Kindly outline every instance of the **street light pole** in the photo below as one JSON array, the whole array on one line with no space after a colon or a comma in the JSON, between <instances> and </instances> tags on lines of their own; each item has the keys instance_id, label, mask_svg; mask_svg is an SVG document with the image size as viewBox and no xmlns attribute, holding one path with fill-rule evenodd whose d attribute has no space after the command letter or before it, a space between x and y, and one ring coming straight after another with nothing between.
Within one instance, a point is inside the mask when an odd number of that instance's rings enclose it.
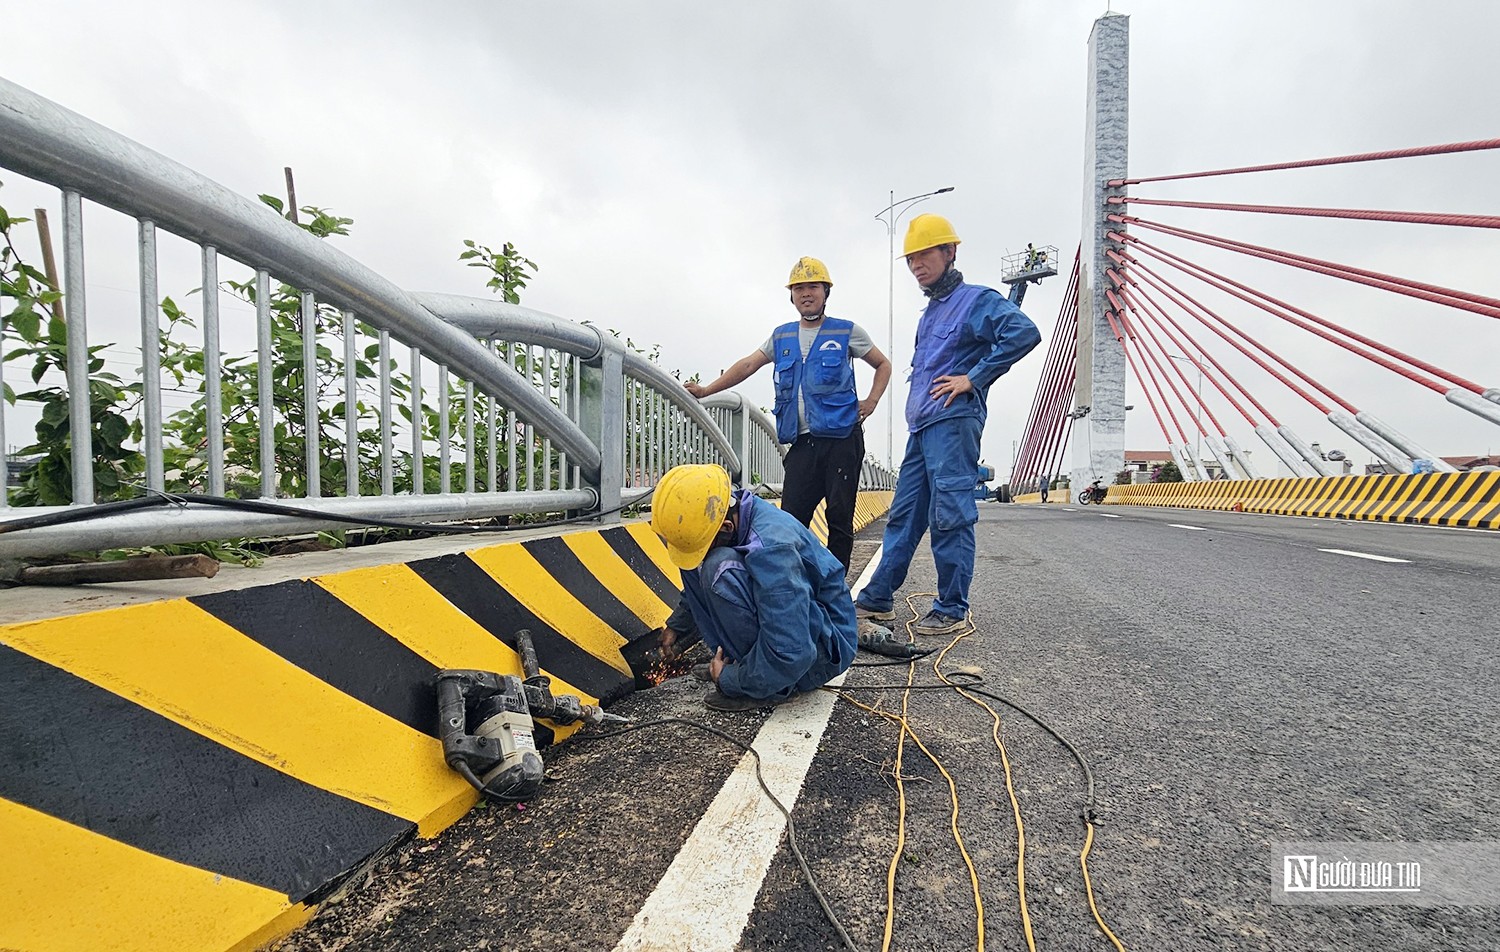
<instances>
[{"instance_id":1,"label":"street light pole","mask_svg":"<svg viewBox=\"0 0 1500 952\"><path fill-rule=\"evenodd\" d=\"M954 191L951 186L898 201L894 199L894 190L889 191L890 204L874 217L885 225L888 235L888 350L886 356L892 363L893 373L895 369L893 292L894 282L894 234L900 219L911 207L936 195ZM894 422L896 413L894 400L888 407L887 467L894 470Z\"/></svg>"},{"instance_id":2,"label":"street light pole","mask_svg":"<svg viewBox=\"0 0 1500 952\"><path fill-rule=\"evenodd\" d=\"M1189 357L1168 354L1170 359L1187 361L1193 364L1198 373L1197 392L1197 403L1193 409L1193 417L1197 431L1195 438L1195 465L1201 467L1202 463L1201 450L1201 443L1203 428L1201 423L1203 370L1199 362Z\"/></svg>"}]
</instances>

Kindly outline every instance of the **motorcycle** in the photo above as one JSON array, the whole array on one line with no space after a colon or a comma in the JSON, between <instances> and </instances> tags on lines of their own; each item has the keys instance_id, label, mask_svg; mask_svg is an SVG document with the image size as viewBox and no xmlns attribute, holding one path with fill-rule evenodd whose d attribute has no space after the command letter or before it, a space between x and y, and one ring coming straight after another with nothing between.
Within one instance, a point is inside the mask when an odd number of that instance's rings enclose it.
<instances>
[{"instance_id":1,"label":"motorcycle","mask_svg":"<svg viewBox=\"0 0 1500 952\"><path fill-rule=\"evenodd\" d=\"M1101 485L1102 479L1097 479L1089 486L1084 488L1078 495L1078 501L1080 505L1087 505L1091 503L1099 504L1103 502L1107 491L1106 487Z\"/></svg>"}]
</instances>

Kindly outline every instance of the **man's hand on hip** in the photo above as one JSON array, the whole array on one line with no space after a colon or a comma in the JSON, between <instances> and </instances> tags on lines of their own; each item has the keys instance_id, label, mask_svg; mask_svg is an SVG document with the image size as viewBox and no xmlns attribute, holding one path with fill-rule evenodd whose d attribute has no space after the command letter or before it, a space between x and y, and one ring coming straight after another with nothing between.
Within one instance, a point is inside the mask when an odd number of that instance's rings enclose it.
<instances>
[{"instance_id":1,"label":"man's hand on hip","mask_svg":"<svg viewBox=\"0 0 1500 952\"><path fill-rule=\"evenodd\" d=\"M944 408L950 406L956 396L972 391L974 386L966 374L937 376L934 380L934 384L929 392L934 400L947 396Z\"/></svg>"}]
</instances>

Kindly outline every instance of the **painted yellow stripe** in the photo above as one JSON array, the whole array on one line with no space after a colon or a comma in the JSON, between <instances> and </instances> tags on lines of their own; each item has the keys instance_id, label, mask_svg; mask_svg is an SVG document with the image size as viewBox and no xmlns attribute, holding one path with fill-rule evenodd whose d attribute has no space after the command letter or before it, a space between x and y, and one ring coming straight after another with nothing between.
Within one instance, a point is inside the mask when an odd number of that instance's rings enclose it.
<instances>
[{"instance_id":1,"label":"painted yellow stripe","mask_svg":"<svg viewBox=\"0 0 1500 952\"><path fill-rule=\"evenodd\" d=\"M445 765L440 742L339 691L188 602L175 600L47 620L0 630L0 641L164 716L189 729L294 778L418 824L420 833L429 835L463 814L476 800L476 793Z\"/></svg>"},{"instance_id":2,"label":"painted yellow stripe","mask_svg":"<svg viewBox=\"0 0 1500 952\"><path fill-rule=\"evenodd\" d=\"M469 668L522 676L523 672L518 654L454 606L403 563L346 572L313 579L315 583L439 668ZM591 701L598 701L554 675L554 691L574 694Z\"/></svg>"},{"instance_id":3,"label":"painted yellow stripe","mask_svg":"<svg viewBox=\"0 0 1500 952\"><path fill-rule=\"evenodd\" d=\"M652 560L669 580L680 583L680 570L672 563L660 538L651 530L649 522L636 522L626 526L626 530L633 536L640 547Z\"/></svg>"},{"instance_id":4,"label":"painted yellow stripe","mask_svg":"<svg viewBox=\"0 0 1500 952\"><path fill-rule=\"evenodd\" d=\"M652 630L662 626L674 608L663 602L596 531L584 531L562 535L563 541L602 585Z\"/></svg>"},{"instance_id":5,"label":"painted yellow stripe","mask_svg":"<svg viewBox=\"0 0 1500 952\"><path fill-rule=\"evenodd\" d=\"M0 917L0 948L11 950L73 950L109 948L118 952L154 952L166 949L255 949L305 923L313 911L272 890L166 859L4 799L0 799L0 843L5 844L5 860L0 865L0 891L7 913Z\"/></svg>"},{"instance_id":6,"label":"painted yellow stripe","mask_svg":"<svg viewBox=\"0 0 1500 952\"><path fill-rule=\"evenodd\" d=\"M521 545L510 544L469 552L467 556L501 585L523 605L571 641L628 677L633 676L619 651L626 639L605 623L565 588ZM608 546L595 532L586 533L601 545Z\"/></svg>"}]
</instances>

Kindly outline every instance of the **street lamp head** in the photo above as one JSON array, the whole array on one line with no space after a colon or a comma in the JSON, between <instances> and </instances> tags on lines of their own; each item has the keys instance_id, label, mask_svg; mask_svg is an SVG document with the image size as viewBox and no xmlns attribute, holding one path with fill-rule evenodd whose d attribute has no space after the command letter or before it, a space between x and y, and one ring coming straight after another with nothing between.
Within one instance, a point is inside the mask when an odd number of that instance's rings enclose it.
<instances>
[{"instance_id":1,"label":"street lamp head","mask_svg":"<svg viewBox=\"0 0 1500 952\"><path fill-rule=\"evenodd\" d=\"M950 186L936 190L933 194L942 194L947 193L953 191L955 187Z\"/></svg>"}]
</instances>

